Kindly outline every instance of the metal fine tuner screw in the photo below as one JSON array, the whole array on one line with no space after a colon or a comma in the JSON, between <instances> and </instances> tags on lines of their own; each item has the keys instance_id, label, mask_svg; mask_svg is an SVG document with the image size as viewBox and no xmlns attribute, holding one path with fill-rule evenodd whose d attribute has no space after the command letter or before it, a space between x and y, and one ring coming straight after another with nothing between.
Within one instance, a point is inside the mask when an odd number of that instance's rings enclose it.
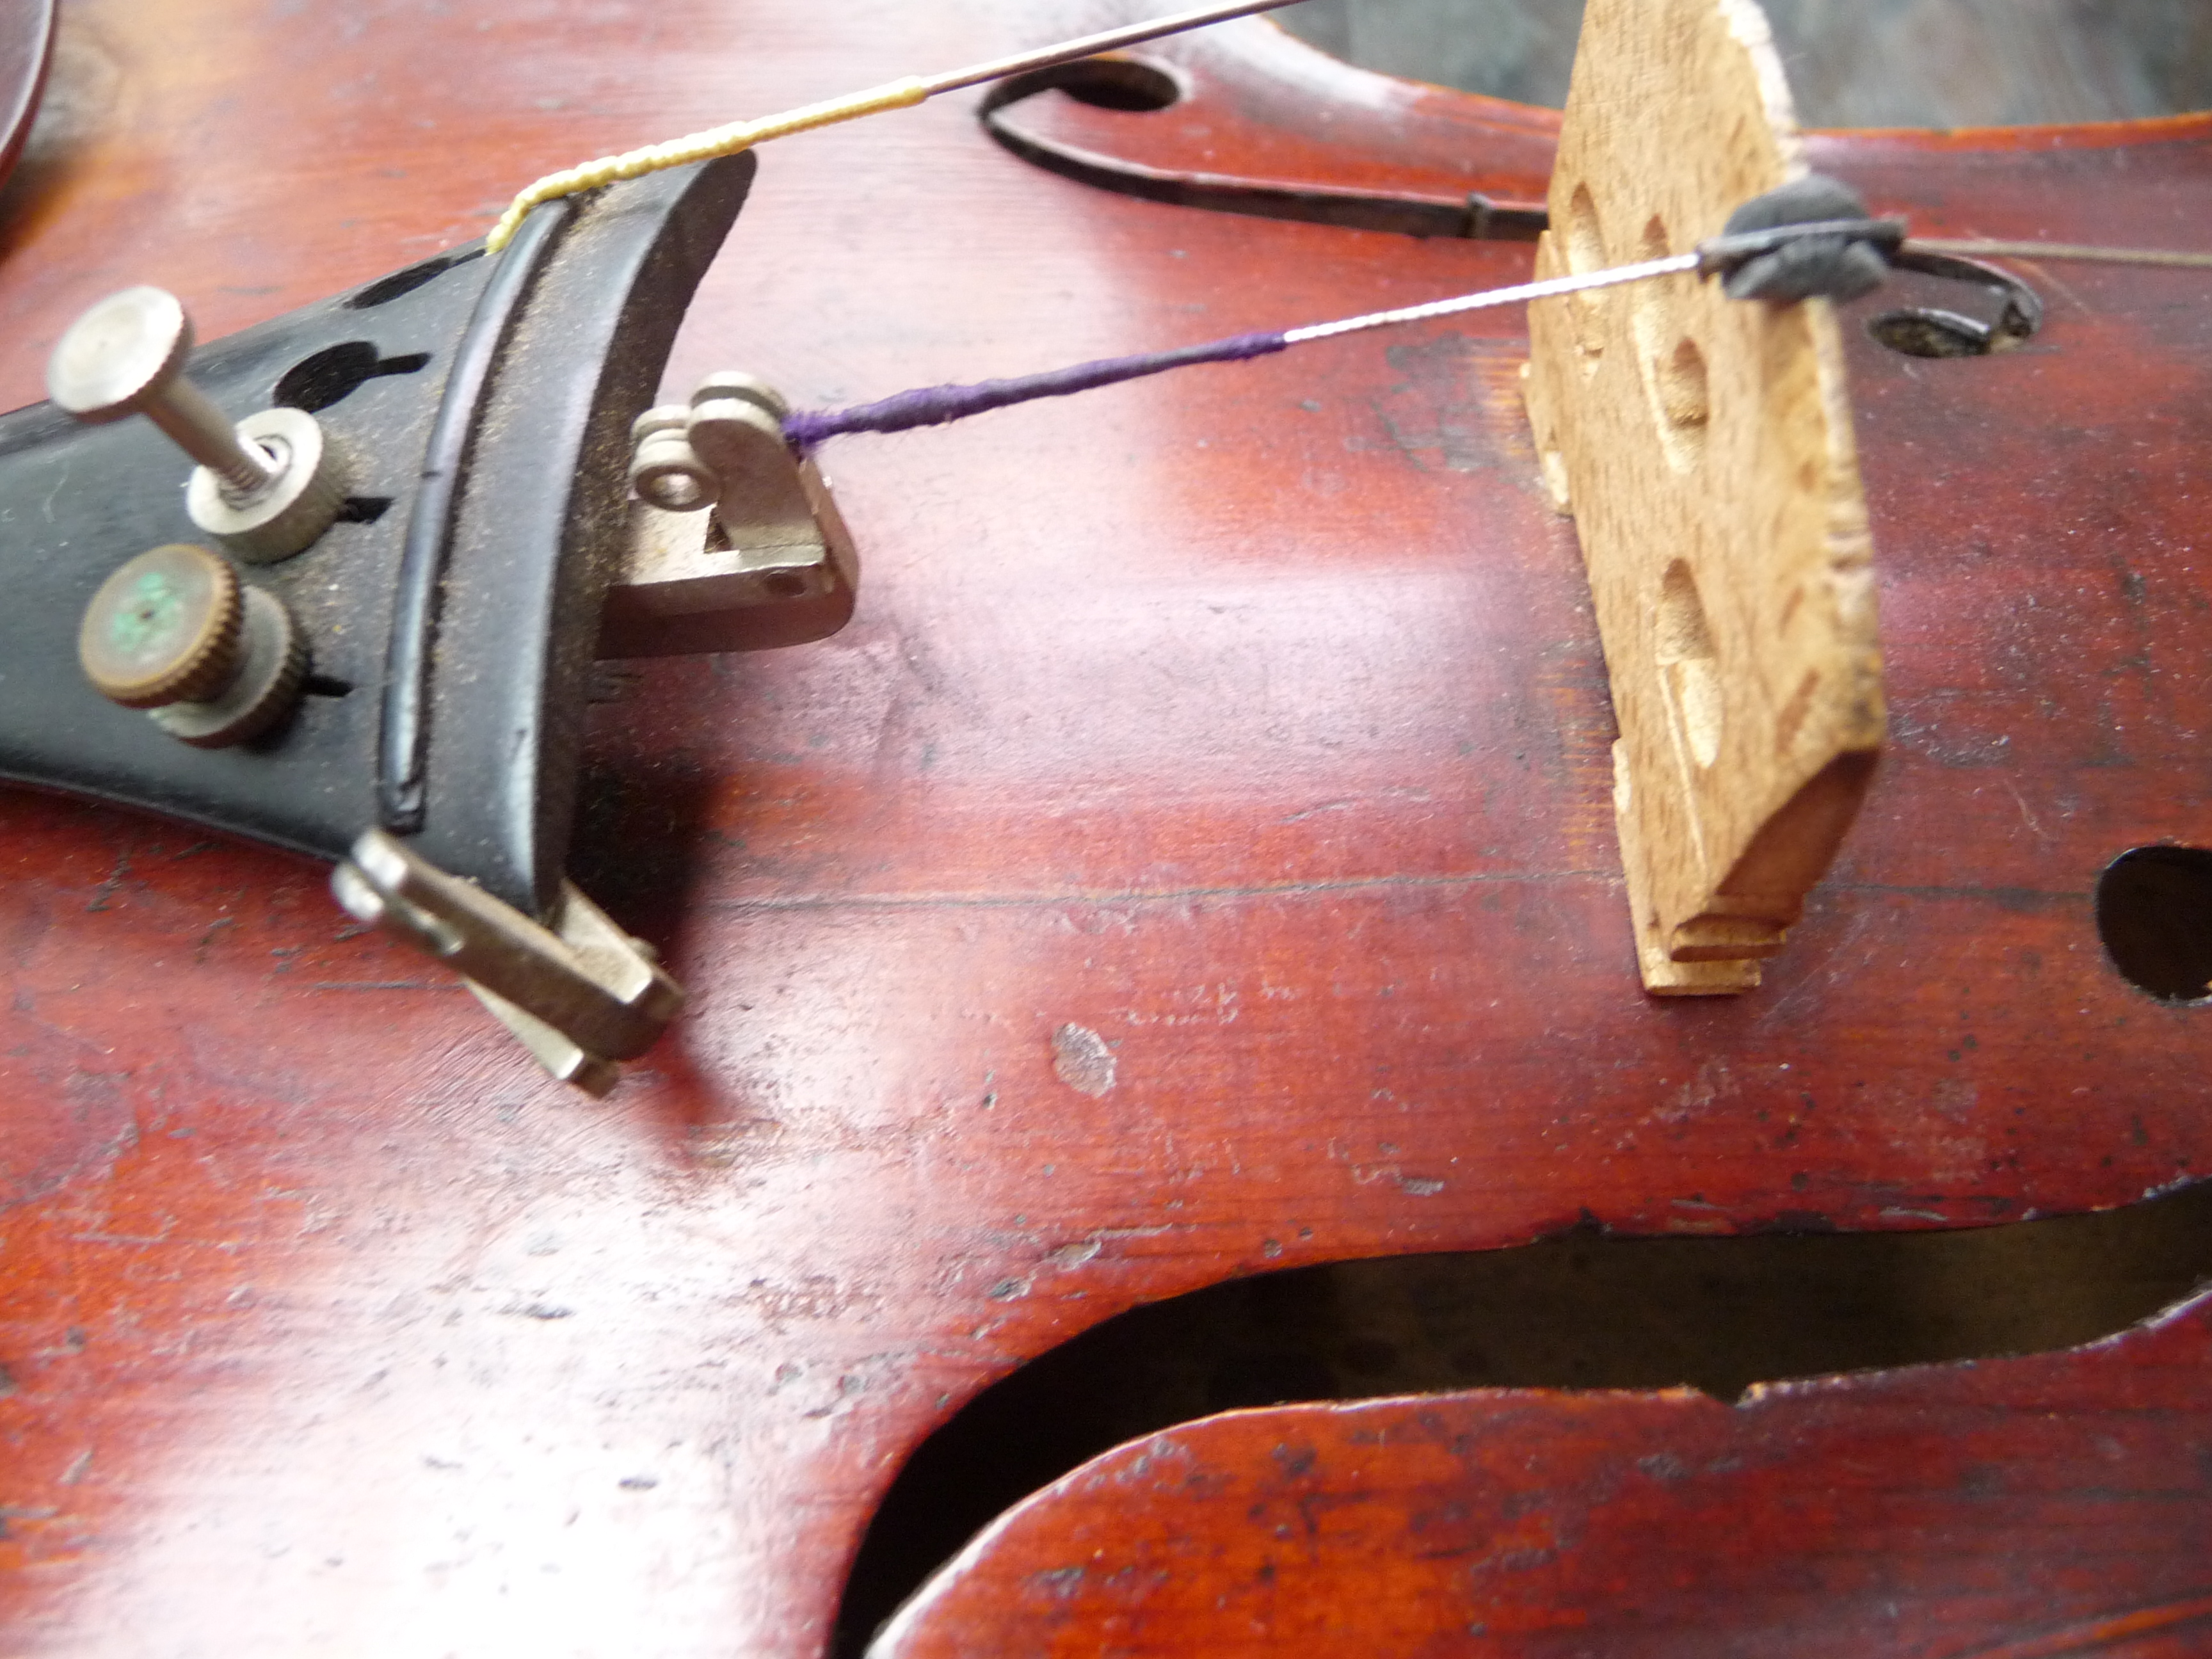
<instances>
[{"instance_id":1,"label":"metal fine tuner screw","mask_svg":"<svg viewBox=\"0 0 2212 1659\"><path fill-rule=\"evenodd\" d=\"M230 562L207 549L185 543L152 548L124 564L96 591L83 616L79 639L80 663L96 690L123 707L141 709L171 735L198 748L219 748L247 742L276 725L296 702L307 666L305 641L280 599L261 588L244 585Z\"/></svg>"},{"instance_id":2,"label":"metal fine tuner screw","mask_svg":"<svg viewBox=\"0 0 2212 1659\"><path fill-rule=\"evenodd\" d=\"M142 412L199 465L187 487L187 507L194 523L250 562L273 562L304 550L328 528L343 502L346 486L337 459L313 416L296 409L274 408L257 412L235 425L182 373L195 339L190 319L174 295L143 285L125 290L95 304L66 331L48 363L48 389L53 403L83 422L103 425Z\"/></svg>"}]
</instances>

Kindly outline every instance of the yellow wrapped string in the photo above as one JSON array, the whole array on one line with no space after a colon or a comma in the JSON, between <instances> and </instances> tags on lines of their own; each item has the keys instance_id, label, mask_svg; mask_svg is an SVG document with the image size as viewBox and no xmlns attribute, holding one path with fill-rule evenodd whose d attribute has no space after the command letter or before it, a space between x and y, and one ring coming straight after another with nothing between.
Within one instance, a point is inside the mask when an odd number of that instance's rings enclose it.
<instances>
[{"instance_id":1,"label":"yellow wrapped string","mask_svg":"<svg viewBox=\"0 0 2212 1659\"><path fill-rule=\"evenodd\" d=\"M517 195L487 238L487 252L497 254L510 240L530 210L546 201L671 167L737 153L775 138L924 102L935 88L921 77L906 77L878 87L757 120L736 123L597 161L547 175Z\"/></svg>"}]
</instances>

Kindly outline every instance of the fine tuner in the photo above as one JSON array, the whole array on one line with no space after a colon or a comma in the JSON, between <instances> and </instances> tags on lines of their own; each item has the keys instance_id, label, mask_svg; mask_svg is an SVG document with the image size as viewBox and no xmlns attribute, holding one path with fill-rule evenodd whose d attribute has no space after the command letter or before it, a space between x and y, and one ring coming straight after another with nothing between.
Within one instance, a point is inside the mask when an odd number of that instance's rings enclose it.
<instances>
[{"instance_id":1,"label":"fine tuner","mask_svg":"<svg viewBox=\"0 0 2212 1659\"><path fill-rule=\"evenodd\" d=\"M183 372L195 338L180 301L160 289L141 285L109 296L79 318L58 343L49 363L48 388L54 404L82 422L97 425L142 413L198 465L187 484L187 508L196 526L244 559L263 562L288 557L313 543L335 520L345 495L343 471L313 416L295 407L262 408L234 426Z\"/></svg>"},{"instance_id":2,"label":"fine tuner","mask_svg":"<svg viewBox=\"0 0 2212 1659\"><path fill-rule=\"evenodd\" d=\"M333 860L339 902L452 965L552 1074L602 1093L682 1006L676 981L562 876L575 793L586 672L592 659L766 648L824 638L852 616L860 563L813 451L831 436L901 430L1197 363L1233 362L1370 328L1687 276L1717 278L1730 301L1771 305L1863 293L1894 264L1972 283L1999 297L1999 343L2032 333L2041 307L2018 279L1925 243L1810 175L1745 203L1723 234L1686 252L1395 310L973 386L933 387L849 410L793 412L775 389L742 373L709 376L686 404L646 408L690 293L735 220L755 173L751 143L887 106L862 98L573 171L535 187L500 252L465 246L195 351L189 319L173 295L136 287L95 305L62 338L49 370L52 405L0 418L0 495L55 502L28 555L31 593L0 621L0 655L24 665L20 715L0 737L0 775L128 803ZM1832 808L1792 891L1680 916L1654 939L1638 915L1650 989L1741 989L1744 964L1771 951L1850 815ZM1025 70L1267 5L1210 9L988 66L989 76ZM181 492L168 441L193 462ZM965 70L920 94L989 77Z\"/></svg>"},{"instance_id":3,"label":"fine tuner","mask_svg":"<svg viewBox=\"0 0 2212 1659\"><path fill-rule=\"evenodd\" d=\"M534 185L485 243L457 249L199 349L180 301L149 286L115 294L77 319L52 356L49 404L0 417L0 498L44 504L9 550L21 569L0 635L10 696L0 776L134 805L334 861L339 902L453 965L553 1075L602 1093L682 1005L677 983L563 876L592 659L755 649L823 638L850 617L859 570L850 541L816 465L781 441L782 400L750 376L711 377L688 406L647 411L680 319L753 181L753 143L1285 3L1243 0L1206 7L642 151ZM191 463L179 491L173 443Z\"/></svg>"},{"instance_id":4,"label":"fine tuner","mask_svg":"<svg viewBox=\"0 0 2212 1659\"><path fill-rule=\"evenodd\" d=\"M2008 236L2158 249L2212 206L2212 114L2085 131L1799 134L1753 0L1593 0L1563 112L1379 80L1264 24L950 98L766 158L713 158L544 201L491 255L466 243L532 173L676 130L943 63L1192 0L1017 6L426 8L337 43L307 13L214 53L173 49L238 9L86 0L117 94L15 176L19 402L76 315L115 289L159 282L200 325L180 371L229 429L270 408L311 416L342 481L337 513L300 551L258 560L194 520L190 456L149 419L0 415L0 773L40 775L9 807L7 1207L9 1650L333 1645L924 1659L1054 1650L1341 1659L1409 1650L2106 1652L2212 1628L2205 1575L2212 1299L2154 1311L2203 1276L2212 702L2200 473L2212 440L2201 270L2073 265ZM258 701L254 612L289 622L298 676L258 734L185 742L177 717ZM1729 220L1817 170L1863 195L1741 235ZM1771 255L1820 279L1814 298L1734 297ZM1938 252L2015 269L1948 283L1901 267Z\"/></svg>"}]
</instances>

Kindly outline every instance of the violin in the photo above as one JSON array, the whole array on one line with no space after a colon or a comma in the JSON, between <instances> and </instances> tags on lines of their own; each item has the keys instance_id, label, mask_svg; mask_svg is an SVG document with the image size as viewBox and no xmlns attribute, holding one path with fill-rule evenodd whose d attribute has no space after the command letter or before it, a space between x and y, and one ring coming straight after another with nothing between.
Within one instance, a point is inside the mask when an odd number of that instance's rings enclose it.
<instances>
[{"instance_id":1,"label":"violin","mask_svg":"<svg viewBox=\"0 0 2212 1659\"><path fill-rule=\"evenodd\" d=\"M1518 388L1527 325L1506 311L1133 384L902 437L843 439L819 459L865 573L843 626L782 650L606 658L573 731L574 829L562 859L511 877L517 905L562 874L689 989L688 1007L598 1104L548 1079L441 967L331 904L325 843L263 846L82 796L5 791L0 1187L0 1613L12 1651L728 1652L1210 1650L2184 1652L2212 1625L2204 1299L2086 1348L1783 1384L1732 1407L1698 1394L1460 1388L1345 1406L1286 1394L1131 1441L1006 1514L903 1605L840 1615L856 1554L900 1468L994 1387L1114 1322L1243 1280L1558 1240L1946 1233L2187 1197L2206 1156L2203 997L2158 974L2195 935L2211 623L2195 560L2206 326L2200 274L2157 264L2013 264L2046 307L2033 337L1955 357L1899 352L1844 316L1879 594L1890 739L1858 818L1755 992L1687 1002L1643 994L1613 832L1610 688L1572 526L1553 511ZM1354 71L1250 21L1044 85L924 106L765 149L678 319L650 300L584 326L648 330L665 397L738 369L810 408L1525 281L1549 178L1556 115ZM186 295L201 338L274 353L295 313L343 324L377 364L445 349L386 324L479 272L450 265L389 307L343 304L478 237L518 184L579 156L1098 24L1113 8L659 6L549 18L474 5L348 18L88 0L63 15L43 131L0 204L0 406L37 404L56 342L94 301L138 283ZM1817 134L1811 159L1920 234L2185 249L2212 187L2212 122L2191 117L2078 129ZM598 449L516 454L514 513L541 512ZM68 492L130 489L138 443L118 426ZM337 727L380 691L375 653L317 714ZM333 428L404 386L386 372L325 407ZM547 650L487 613L470 649ZM633 362L597 433L654 397ZM489 744L453 790L500 801ZM0 498L10 538L47 503Z\"/></svg>"}]
</instances>

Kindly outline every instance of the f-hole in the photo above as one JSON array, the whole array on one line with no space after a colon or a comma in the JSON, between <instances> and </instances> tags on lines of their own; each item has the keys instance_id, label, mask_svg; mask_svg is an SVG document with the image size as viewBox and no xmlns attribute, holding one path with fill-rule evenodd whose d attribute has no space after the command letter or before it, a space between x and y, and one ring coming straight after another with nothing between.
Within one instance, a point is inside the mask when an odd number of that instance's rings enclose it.
<instances>
[{"instance_id":1,"label":"f-hole","mask_svg":"<svg viewBox=\"0 0 2212 1659\"><path fill-rule=\"evenodd\" d=\"M2096 918L2100 936L2115 968L2135 987L2163 1001L2179 1004L2212 1004L2212 851L2182 846L2160 845L2139 848L2122 854L2102 873L2096 893Z\"/></svg>"},{"instance_id":2,"label":"f-hole","mask_svg":"<svg viewBox=\"0 0 2212 1659\"><path fill-rule=\"evenodd\" d=\"M1074 100L1094 107L1129 113L1151 113L1170 108L1184 96L1183 87L1168 70L1151 61L1132 57L1099 56L1039 72L1037 87L1056 88Z\"/></svg>"},{"instance_id":3,"label":"f-hole","mask_svg":"<svg viewBox=\"0 0 2212 1659\"><path fill-rule=\"evenodd\" d=\"M1019 1500L1114 1446L1224 1409L1476 1388L1656 1389L1686 1383L1731 1401L1755 1382L2069 1348L2124 1330L2212 1280L2212 1181L2116 1211L1976 1229L1884 1234L1796 1233L1720 1238L1616 1239L1587 1227L1518 1249L1327 1264L1230 1282L1127 1311L1076 1336L984 1390L916 1449L878 1510L849 1577L832 1649L836 1659L860 1659L880 1623L976 1532Z\"/></svg>"},{"instance_id":4,"label":"f-hole","mask_svg":"<svg viewBox=\"0 0 2212 1659\"><path fill-rule=\"evenodd\" d=\"M349 341L315 353L293 367L278 380L272 400L277 404L296 408L313 415L337 403L374 378L417 373L429 362L428 353L413 353L385 359L368 341Z\"/></svg>"},{"instance_id":5,"label":"f-hole","mask_svg":"<svg viewBox=\"0 0 2212 1659\"><path fill-rule=\"evenodd\" d=\"M1889 311L1875 316L1867 323L1868 332L1877 343L1901 355L1927 359L1949 359L1989 356L1995 349L1993 332L1988 325L1955 313L1932 308L1914 308Z\"/></svg>"}]
</instances>

